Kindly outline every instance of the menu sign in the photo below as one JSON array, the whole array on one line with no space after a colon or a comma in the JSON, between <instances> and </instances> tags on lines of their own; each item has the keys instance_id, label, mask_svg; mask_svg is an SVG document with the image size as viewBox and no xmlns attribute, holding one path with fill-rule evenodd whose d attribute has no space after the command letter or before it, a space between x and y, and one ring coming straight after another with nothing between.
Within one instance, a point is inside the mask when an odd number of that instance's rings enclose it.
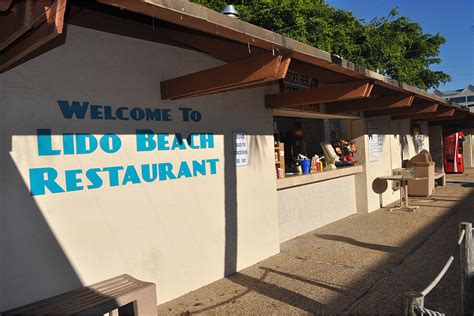
<instances>
[{"instance_id":1,"label":"menu sign","mask_svg":"<svg viewBox=\"0 0 474 316\"><path fill-rule=\"evenodd\" d=\"M235 160L235 164L237 167L242 166L247 166L248 164L248 146L247 137L245 132L235 132L233 133L234 139L234 148Z\"/></svg>"}]
</instances>

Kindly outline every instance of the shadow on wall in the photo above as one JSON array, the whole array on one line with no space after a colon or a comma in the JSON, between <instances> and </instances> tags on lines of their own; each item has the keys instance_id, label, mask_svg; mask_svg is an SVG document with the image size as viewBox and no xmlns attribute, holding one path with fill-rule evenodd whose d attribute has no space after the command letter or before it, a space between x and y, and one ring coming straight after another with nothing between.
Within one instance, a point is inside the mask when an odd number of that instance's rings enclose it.
<instances>
[{"instance_id":1,"label":"shadow on wall","mask_svg":"<svg viewBox=\"0 0 474 316\"><path fill-rule=\"evenodd\" d=\"M0 255L0 312L7 309L58 294L58 289L63 292L84 286L77 275L31 195L28 188L18 171L10 155L12 137L0 127ZM10 69L65 43L67 28L66 26L62 36L57 37L8 68ZM3 118L4 109L0 108L0 118ZM0 103L1 107L6 106Z\"/></svg>"},{"instance_id":2,"label":"shadow on wall","mask_svg":"<svg viewBox=\"0 0 474 316\"><path fill-rule=\"evenodd\" d=\"M2 178L9 180L0 182L0 191L3 203L1 220L2 226L0 234L2 258L0 262L1 283L0 288L0 311L27 304L79 288L84 286L58 242L42 213L38 207L9 154L10 150L2 147ZM225 178L225 247L224 270L225 276L235 273L237 265L237 217L236 172L233 156L234 152L233 135L228 133L224 137L224 157L231 157L225 160L224 170ZM8 197L15 197L14 201Z\"/></svg>"},{"instance_id":3,"label":"shadow on wall","mask_svg":"<svg viewBox=\"0 0 474 316\"><path fill-rule=\"evenodd\" d=\"M231 275L237 271L238 230L237 203L237 194L236 190L237 186L237 178L234 157L234 142L232 133L227 133L224 137L224 153L225 157L231 157L231 159L225 159L225 163L224 167L225 171L225 246L224 269L224 276L228 276ZM262 166L264 144L262 142L259 138L252 137L249 142L249 151L255 153L252 157L253 159L251 163L256 165L257 168Z\"/></svg>"},{"instance_id":4,"label":"shadow on wall","mask_svg":"<svg viewBox=\"0 0 474 316\"><path fill-rule=\"evenodd\" d=\"M2 180L0 186L0 192L3 206L1 219L0 244L2 256L0 270L2 281L0 287L0 311L13 308L85 286L74 269L30 192L10 154L12 150L12 141L14 136L37 136L25 131L20 127L13 127L14 130L2 133L3 140L1 150ZM215 136L224 135L224 155L225 215L225 239L224 276L229 276L237 271L237 246L238 234L237 197L237 181L236 168L234 160L234 143L232 131L236 127L222 126L213 132ZM250 150L254 151L252 164L256 164L255 168L260 168L263 164L265 141L256 137L250 137ZM93 134L114 133L120 135L129 135L136 133L136 126L122 126L119 131L111 127L101 127L88 127L87 132ZM253 131L246 129L248 136L264 136L269 134L263 127L256 127ZM177 131L172 126L166 133L184 133L202 132L202 127L192 128L185 131L181 130ZM52 128L53 136L59 134ZM32 154L30 160L37 156ZM85 245L90 241L84 240ZM159 284L157 284L159 294Z\"/></svg>"},{"instance_id":5,"label":"shadow on wall","mask_svg":"<svg viewBox=\"0 0 474 316\"><path fill-rule=\"evenodd\" d=\"M224 137L224 157L233 157L230 159L225 159L224 172L225 180L224 178L225 190L225 244L224 267L224 276L230 275L236 272L237 268L237 244L238 240L237 231L238 227L237 208L237 195L236 188L237 182L236 169L233 158L234 152L233 135L228 133Z\"/></svg>"},{"instance_id":6,"label":"shadow on wall","mask_svg":"<svg viewBox=\"0 0 474 316\"><path fill-rule=\"evenodd\" d=\"M118 42L121 49L133 51L153 51L145 49L137 50L138 40L132 44L113 41L101 36L90 36L89 31L74 32L71 27L68 37L70 48L48 51L49 59L43 55L30 61L34 74L30 76L29 66L22 65L2 75L11 80L11 86L6 85L0 88L6 92L0 99L0 112L6 108L6 116L0 115L0 161L1 171L0 192L2 199L0 242L0 311L83 286L77 272L82 267L73 267L67 256L58 241L60 236L56 236L30 192L20 173L11 156L13 136L34 136L35 128L51 128L53 136L59 133L80 133L102 134L111 133L127 135L134 135L137 129L146 127L120 121L85 121L81 124L74 120L63 121L55 104L43 103L52 98L82 95L86 98L96 98L92 102L106 98L111 94L117 94L126 101L132 94L138 103L159 101L158 84L155 74L152 81L139 81L147 77L137 74L138 70L135 62L130 63L127 53L115 55L113 59L94 58L84 63L74 48L83 46L82 33L90 37L92 45L99 44L112 49ZM224 274L229 275L236 271L237 261L237 179L233 156L233 146L232 131L246 131L248 135L272 135L271 122L255 124L258 118L241 114L251 108L244 103L255 105L257 93L249 93L246 100L236 100L233 95L214 97L216 102L205 103L210 100L203 97L196 102L187 100L180 105L193 104L208 111L214 135L224 135L224 174L225 198L224 222L220 225L225 225L225 257L222 263ZM201 133L210 128L204 124L188 126L183 130L173 131L176 127L167 128L167 123L153 122L148 125L156 132ZM174 76L179 67L172 65L162 66L151 62L140 69L146 73L155 72ZM184 54L184 65L193 66L202 62L206 66L208 58L191 58ZM264 119L270 116L263 107L263 95L258 92L262 109L255 112ZM178 112L179 103L163 102L168 107ZM51 59L57 62L55 71L51 73L51 67L45 67ZM261 150L264 144L257 139L252 150ZM7 111L27 114L22 117L12 114L12 120ZM153 57L155 62L157 54L137 54L137 56ZM255 155L253 163L261 163L261 155ZM94 243L84 234L84 245ZM223 106L230 117L222 120ZM37 155L22 154L33 162ZM25 102L17 100L23 90ZM121 79L112 79L115 74L116 69ZM118 85L127 89L123 96ZM171 49L163 49L163 56L169 53ZM124 84L118 84L113 80L122 80ZM3 124L10 128L5 133ZM70 74L75 72L79 74L73 78ZM130 77L126 69L131 69ZM40 80L48 84L39 84ZM29 106L36 106L33 111ZM10 122L18 123L10 126ZM147 89L144 94L141 89Z\"/></svg>"},{"instance_id":7,"label":"shadow on wall","mask_svg":"<svg viewBox=\"0 0 474 316\"><path fill-rule=\"evenodd\" d=\"M58 294L62 292L78 288L83 285L57 241L48 224L36 204L16 168L7 150L1 150L3 174L9 180L0 182L0 194L2 195L0 243L1 249L0 270L1 276L0 311ZM12 201L10 197L16 197Z\"/></svg>"}]
</instances>

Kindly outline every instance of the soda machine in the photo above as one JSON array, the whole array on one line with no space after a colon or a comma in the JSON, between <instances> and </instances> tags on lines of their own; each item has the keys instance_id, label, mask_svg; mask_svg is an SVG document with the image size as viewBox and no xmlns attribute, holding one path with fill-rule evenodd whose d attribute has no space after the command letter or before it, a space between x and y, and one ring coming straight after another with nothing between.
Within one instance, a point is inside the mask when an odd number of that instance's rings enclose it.
<instances>
[{"instance_id":1,"label":"soda machine","mask_svg":"<svg viewBox=\"0 0 474 316\"><path fill-rule=\"evenodd\" d=\"M464 139L463 132L456 132L448 135L444 135L443 140L443 148L444 170L447 173L464 173L463 149L463 145Z\"/></svg>"}]
</instances>

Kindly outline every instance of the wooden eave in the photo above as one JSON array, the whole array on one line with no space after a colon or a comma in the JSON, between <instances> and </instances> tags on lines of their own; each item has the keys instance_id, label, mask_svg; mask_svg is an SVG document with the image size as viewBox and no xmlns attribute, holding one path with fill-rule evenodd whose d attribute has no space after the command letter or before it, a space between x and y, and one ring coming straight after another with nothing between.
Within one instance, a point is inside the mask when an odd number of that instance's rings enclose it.
<instances>
[{"instance_id":1,"label":"wooden eave","mask_svg":"<svg viewBox=\"0 0 474 316\"><path fill-rule=\"evenodd\" d=\"M278 68L280 74L262 79L222 84L218 82L213 86L204 87L201 91L192 91L180 96L196 96L265 84L279 80L284 69L290 69L316 79L322 89L329 89L333 85L363 82L370 82L371 87L367 95L362 96L370 106L362 107L362 111L375 111L385 109L376 105L369 99L398 94L401 98L412 95L415 99L414 105L420 102L427 104L438 104L437 112L445 107L465 111L460 107L440 97L417 88L392 79L343 59L336 58L327 52L276 33L222 14L185 0L100 0L96 2L79 2L74 4L84 8L88 13L101 15L106 18L91 18L82 26L107 29L112 25L128 23L127 27L120 30L125 35L164 43L203 52L228 63L237 63L248 58L271 54L287 56L291 53L291 61L288 66ZM327 115L325 107L313 107L320 101L317 96L314 100L307 99L301 104L281 105L279 109L295 109L314 112L318 115ZM121 18L122 12L132 13L143 18L139 21ZM96 13L98 6L114 12L119 18L113 17L102 12ZM411 106L405 106L397 113L411 114L420 115L425 113L410 112ZM331 113L335 115L353 117L349 108L344 113ZM15 52L22 58L32 49L23 50ZM80 12L74 11L70 18L73 24ZM184 78L167 78L165 82L171 80L177 82ZM337 97L323 103L345 100ZM397 107L388 102L387 110ZM39 40L36 45L30 45L33 49L43 43ZM201 75L207 71L216 72L220 69L203 70ZM188 80L198 73L185 75ZM142 22L149 18L148 24ZM360 99L360 96L348 99ZM288 95L280 94L283 96L288 99ZM66 2L61 0L57 3Z\"/></svg>"},{"instance_id":2,"label":"wooden eave","mask_svg":"<svg viewBox=\"0 0 474 316\"><path fill-rule=\"evenodd\" d=\"M185 0L148 0L144 1L134 0L98 0L98 2L115 6L135 12L153 17L199 31L243 44L250 47L270 51L291 52L293 60L316 66L352 78L362 80L373 80L374 84L405 94L413 94L419 98L450 107L457 107L456 105L440 97L423 90L384 76L368 69L356 65L346 60L334 60L330 53L324 51L271 31L243 21L229 17Z\"/></svg>"}]
</instances>

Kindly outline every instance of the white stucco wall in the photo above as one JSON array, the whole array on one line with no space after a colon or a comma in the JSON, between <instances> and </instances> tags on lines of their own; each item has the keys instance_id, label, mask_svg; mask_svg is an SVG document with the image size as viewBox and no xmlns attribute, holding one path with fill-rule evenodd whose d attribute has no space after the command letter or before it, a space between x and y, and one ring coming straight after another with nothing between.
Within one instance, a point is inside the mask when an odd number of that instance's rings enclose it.
<instances>
[{"instance_id":1,"label":"white stucco wall","mask_svg":"<svg viewBox=\"0 0 474 316\"><path fill-rule=\"evenodd\" d=\"M280 236L280 241L283 242L328 224L350 215L356 213L355 186L355 176L351 175L320 182L279 190L277 194L278 198L278 205Z\"/></svg>"},{"instance_id":2,"label":"white stucco wall","mask_svg":"<svg viewBox=\"0 0 474 316\"><path fill-rule=\"evenodd\" d=\"M160 81L214 66L221 62L196 52L77 27L69 26L66 43L0 75L0 212L0 310L5 310L125 273L157 284L158 302L163 303L272 255L279 251L279 239L273 150L272 113L264 107L265 87L178 101L162 101L160 97ZM110 187L104 184L100 189L31 196L29 190L29 168L54 167L59 173L58 183L64 185L64 170L148 164L158 162L178 162L212 158L218 159L216 174L168 181ZM65 120L57 104L57 100L86 101L100 105L159 108L171 108L173 122L101 120ZM38 156L36 129L52 129L54 148L61 148L61 133L118 134L122 141L121 151L111 154L99 151L82 155ZM214 149L137 152L135 146L135 129L150 129L160 133L213 133L215 138ZM249 138L249 166L234 168L232 133L236 130L246 132ZM193 108L203 115L199 123L181 121L179 107Z\"/></svg>"},{"instance_id":3,"label":"white stucco wall","mask_svg":"<svg viewBox=\"0 0 474 316\"><path fill-rule=\"evenodd\" d=\"M410 133L410 120L399 120L393 121L388 117L380 117L376 118L364 119L352 121L352 137L356 142L358 149L356 156L360 164L364 167L365 173L356 175L355 179L356 185L356 193L357 211L362 213L374 211L380 207L380 196L372 190L372 185L374 180L381 176L391 175L393 169L402 167L402 157L404 161L416 155L415 147L413 137ZM378 156L378 160L374 161L369 161L367 126L368 122L372 122L377 127L379 134L383 135L383 143L382 150ZM382 195L382 204L386 205L399 199L399 191L393 191L390 182L388 188ZM422 123L421 126L424 137L423 148L429 151L429 140L427 123ZM405 153L402 152L402 141L407 142Z\"/></svg>"},{"instance_id":4,"label":"white stucco wall","mask_svg":"<svg viewBox=\"0 0 474 316\"><path fill-rule=\"evenodd\" d=\"M464 146L464 167L467 168L474 168L474 130L472 129L465 129L467 130L463 130L465 139Z\"/></svg>"}]
</instances>

